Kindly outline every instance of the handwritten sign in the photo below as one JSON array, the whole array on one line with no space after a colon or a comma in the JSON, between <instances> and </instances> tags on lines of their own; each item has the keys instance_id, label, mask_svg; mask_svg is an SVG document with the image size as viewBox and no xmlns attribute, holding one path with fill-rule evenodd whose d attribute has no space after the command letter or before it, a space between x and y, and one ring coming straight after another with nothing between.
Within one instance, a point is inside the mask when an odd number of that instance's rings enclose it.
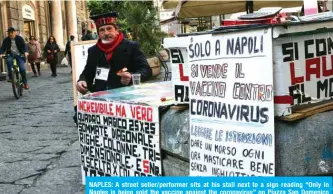
<instances>
[{"instance_id":1,"label":"handwritten sign","mask_svg":"<svg viewBox=\"0 0 333 194\"><path fill-rule=\"evenodd\" d=\"M160 148L158 107L154 107L112 102L94 101L90 100L78 99L78 130L80 143L81 159L82 175L84 184L86 176L161 176L162 172Z\"/></svg>"},{"instance_id":2,"label":"handwritten sign","mask_svg":"<svg viewBox=\"0 0 333 194\"><path fill-rule=\"evenodd\" d=\"M190 92L190 176L275 176L274 112L273 91L273 79L272 48L271 28L250 31L217 35L208 34L190 37L188 48Z\"/></svg>"},{"instance_id":3,"label":"handwritten sign","mask_svg":"<svg viewBox=\"0 0 333 194\"><path fill-rule=\"evenodd\" d=\"M164 39L164 48L168 48L169 50L170 55L169 57L171 60L172 77L172 81L174 89L174 94L175 102L183 104L188 104L189 100L189 88L188 59L188 55L187 51L188 37L176 37L172 38L168 38Z\"/></svg>"},{"instance_id":4,"label":"handwritten sign","mask_svg":"<svg viewBox=\"0 0 333 194\"><path fill-rule=\"evenodd\" d=\"M189 98L188 90L189 92L189 86L188 67L187 52L186 48L174 49L176 48L171 48L169 49L171 57L172 77L172 81L174 88L174 97L176 102L188 103L189 101L188 96Z\"/></svg>"},{"instance_id":5,"label":"handwritten sign","mask_svg":"<svg viewBox=\"0 0 333 194\"><path fill-rule=\"evenodd\" d=\"M280 38L276 40L274 45L275 76L280 84L276 85L276 105L275 107L277 116L292 114L290 108L294 106L318 102L329 99L333 96L333 89L332 85L333 79L333 57L332 53L333 47L333 42L330 33L323 33L321 34L307 35L289 38Z\"/></svg>"}]
</instances>

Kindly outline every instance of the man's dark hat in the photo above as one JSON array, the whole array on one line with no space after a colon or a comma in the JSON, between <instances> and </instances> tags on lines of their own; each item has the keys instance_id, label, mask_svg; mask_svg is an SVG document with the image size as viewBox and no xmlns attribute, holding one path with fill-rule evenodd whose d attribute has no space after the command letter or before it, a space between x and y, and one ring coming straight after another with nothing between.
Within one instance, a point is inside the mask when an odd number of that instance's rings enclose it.
<instances>
[{"instance_id":1,"label":"man's dark hat","mask_svg":"<svg viewBox=\"0 0 333 194\"><path fill-rule=\"evenodd\" d=\"M16 29L12 27L9 27L7 31L7 32L11 32L16 31Z\"/></svg>"},{"instance_id":2,"label":"man's dark hat","mask_svg":"<svg viewBox=\"0 0 333 194\"><path fill-rule=\"evenodd\" d=\"M116 24L118 15L117 12L112 12L110 13L104 14L92 16L90 17L93 21L94 19L95 24L98 30L98 28L106 25Z\"/></svg>"}]
</instances>

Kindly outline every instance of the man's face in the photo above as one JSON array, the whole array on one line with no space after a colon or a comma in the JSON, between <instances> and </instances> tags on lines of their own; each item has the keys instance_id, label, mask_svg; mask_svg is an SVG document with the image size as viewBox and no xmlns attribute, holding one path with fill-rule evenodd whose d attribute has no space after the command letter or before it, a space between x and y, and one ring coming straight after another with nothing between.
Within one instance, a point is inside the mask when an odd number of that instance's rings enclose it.
<instances>
[{"instance_id":1,"label":"man's face","mask_svg":"<svg viewBox=\"0 0 333 194\"><path fill-rule=\"evenodd\" d=\"M105 41L113 41L119 34L118 28L117 30L113 25L105 25L107 26L100 27L99 30L99 38L100 38Z\"/></svg>"},{"instance_id":2,"label":"man's face","mask_svg":"<svg viewBox=\"0 0 333 194\"><path fill-rule=\"evenodd\" d=\"M12 32L8 32L9 34L10 39L11 38L15 38L16 34L16 31L10 31Z\"/></svg>"}]
</instances>

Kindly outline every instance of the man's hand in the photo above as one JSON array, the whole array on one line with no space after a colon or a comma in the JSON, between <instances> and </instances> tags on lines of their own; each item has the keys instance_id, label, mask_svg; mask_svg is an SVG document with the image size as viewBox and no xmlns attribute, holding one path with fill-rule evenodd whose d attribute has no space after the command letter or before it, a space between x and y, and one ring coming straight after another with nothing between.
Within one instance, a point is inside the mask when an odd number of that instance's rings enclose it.
<instances>
[{"instance_id":1,"label":"man's hand","mask_svg":"<svg viewBox=\"0 0 333 194\"><path fill-rule=\"evenodd\" d=\"M87 82L85 81L80 81L76 84L78 85L76 86L78 91L82 94L86 94L88 91L87 86Z\"/></svg>"},{"instance_id":2,"label":"man's hand","mask_svg":"<svg viewBox=\"0 0 333 194\"><path fill-rule=\"evenodd\" d=\"M25 57L26 57L30 54L27 52L24 53Z\"/></svg>"},{"instance_id":3,"label":"man's hand","mask_svg":"<svg viewBox=\"0 0 333 194\"><path fill-rule=\"evenodd\" d=\"M129 72L124 72L117 74L117 75L121 77L121 83L124 85L128 85L130 83L132 76Z\"/></svg>"},{"instance_id":4,"label":"man's hand","mask_svg":"<svg viewBox=\"0 0 333 194\"><path fill-rule=\"evenodd\" d=\"M51 50L47 50L48 53L51 53Z\"/></svg>"}]
</instances>

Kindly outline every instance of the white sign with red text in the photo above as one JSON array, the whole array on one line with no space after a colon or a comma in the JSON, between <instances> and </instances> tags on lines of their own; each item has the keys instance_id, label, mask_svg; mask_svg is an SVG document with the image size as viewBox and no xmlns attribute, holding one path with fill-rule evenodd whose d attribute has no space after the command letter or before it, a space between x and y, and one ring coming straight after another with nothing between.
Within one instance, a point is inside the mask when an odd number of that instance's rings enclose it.
<instances>
[{"instance_id":1,"label":"white sign with red text","mask_svg":"<svg viewBox=\"0 0 333 194\"><path fill-rule=\"evenodd\" d=\"M168 38L164 39L164 43L163 46L169 50L172 73L172 82L174 89L173 89L175 101L178 103L186 103L186 105L189 101L189 89L188 58L187 47L188 41L188 37L176 37L172 38Z\"/></svg>"},{"instance_id":2,"label":"white sign with red text","mask_svg":"<svg viewBox=\"0 0 333 194\"><path fill-rule=\"evenodd\" d=\"M273 49L274 55L274 75L275 87L275 115L281 116L291 114L291 107L301 105L318 102L332 98L333 94L333 57L332 52L333 48L332 33L321 33L323 34L304 35L285 38L280 38L275 40Z\"/></svg>"},{"instance_id":3,"label":"white sign with red text","mask_svg":"<svg viewBox=\"0 0 333 194\"><path fill-rule=\"evenodd\" d=\"M78 99L78 133L79 133L81 157L82 183L85 184L85 176L161 176L162 172L160 148L159 115L157 107L147 106L115 102L95 101L82 99Z\"/></svg>"}]
</instances>

